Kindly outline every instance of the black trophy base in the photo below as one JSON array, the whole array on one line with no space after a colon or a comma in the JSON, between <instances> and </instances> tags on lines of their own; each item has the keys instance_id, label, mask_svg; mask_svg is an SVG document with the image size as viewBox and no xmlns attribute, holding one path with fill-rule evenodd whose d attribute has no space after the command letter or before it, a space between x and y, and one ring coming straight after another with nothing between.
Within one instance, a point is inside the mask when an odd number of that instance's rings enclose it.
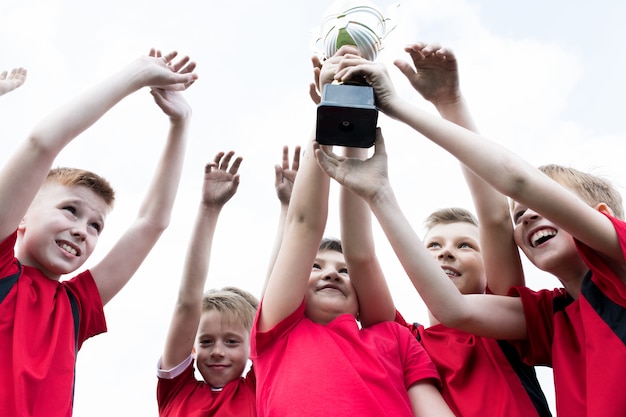
<instances>
[{"instance_id":1,"label":"black trophy base","mask_svg":"<svg viewBox=\"0 0 626 417\"><path fill-rule=\"evenodd\" d=\"M370 148L375 141L378 111L374 103L374 92L371 86L339 84L326 84L323 91L321 101L317 108L316 141L323 145L337 145L351 147Z\"/></svg>"}]
</instances>

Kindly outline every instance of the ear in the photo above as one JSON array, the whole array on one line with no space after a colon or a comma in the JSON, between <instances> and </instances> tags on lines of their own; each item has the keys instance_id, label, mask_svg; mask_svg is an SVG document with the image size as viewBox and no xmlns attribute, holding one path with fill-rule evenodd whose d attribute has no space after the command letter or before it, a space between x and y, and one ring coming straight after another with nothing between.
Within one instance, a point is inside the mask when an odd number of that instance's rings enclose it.
<instances>
[{"instance_id":1,"label":"ear","mask_svg":"<svg viewBox=\"0 0 626 417\"><path fill-rule=\"evenodd\" d=\"M27 215L25 215L20 222L18 226L18 231L22 232L25 230L26 226L27 219Z\"/></svg>"},{"instance_id":2,"label":"ear","mask_svg":"<svg viewBox=\"0 0 626 417\"><path fill-rule=\"evenodd\" d=\"M195 361L197 358L197 353L196 348L194 343L194 346L192 348L192 356Z\"/></svg>"},{"instance_id":3,"label":"ear","mask_svg":"<svg viewBox=\"0 0 626 417\"><path fill-rule=\"evenodd\" d=\"M594 206L594 209L601 212L601 213L610 215L610 216L614 217L614 213L612 209L605 203L601 202L603 203L598 203L598 204Z\"/></svg>"}]
</instances>

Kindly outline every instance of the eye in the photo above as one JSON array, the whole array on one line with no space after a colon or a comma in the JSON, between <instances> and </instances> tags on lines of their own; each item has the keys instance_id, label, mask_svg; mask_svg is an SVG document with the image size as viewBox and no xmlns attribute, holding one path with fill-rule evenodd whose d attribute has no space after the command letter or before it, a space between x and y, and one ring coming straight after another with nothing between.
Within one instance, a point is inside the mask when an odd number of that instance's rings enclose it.
<instances>
[{"instance_id":1,"label":"eye","mask_svg":"<svg viewBox=\"0 0 626 417\"><path fill-rule=\"evenodd\" d=\"M442 246L438 243L433 241L434 242L429 242L426 247L428 248L426 249L434 249L439 248Z\"/></svg>"},{"instance_id":2,"label":"eye","mask_svg":"<svg viewBox=\"0 0 626 417\"><path fill-rule=\"evenodd\" d=\"M99 235L102 230L102 225L100 223L94 222L95 223L91 223L90 226L95 229Z\"/></svg>"},{"instance_id":3,"label":"eye","mask_svg":"<svg viewBox=\"0 0 626 417\"><path fill-rule=\"evenodd\" d=\"M521 216L522 217L526 210L518 210L520 211L515 212L513 218L515 224L519 224L520 220Z\"/></svg>"},{"instance_id":4,"label":"eye","mask_svg":"<svg viewBox=\"0 0 626 417\"><path fill-rule=\"evenodd\" d=\"M241 343L240 340L236 339L227 339L225 343L230 347L235 347L239 345Z\"/></svg>"},{"instance_id":5,"label":"eye","mask_svg":"<svg viewBox=\"0 0 626 417\"><path fill-rule=\"evenodd\" d=\"M341 274L348 274L348 269L346 268L340 268L338 272Z\"/></svg>"},{"instance_id":6,"label":"eye","mask_svg":"<svg viewBox=\"0 0 626 417\"><path fill-rule=\"evenodd\" d=\"M75 215L77 211L75 207L73 206L65 206L61 209L67 211L74 215Z\"/></svg>"},{"instance_id":7,"label":"eye","mask_svg":"<svg viewBox=\"0 0 626 417\"><path fill-rule=\"evenodd\" d=\"M473 245L469 243L465 242L463 242L458 245L458 248L464 248L475 249Z\"/></svg>"},{"instance_id":8,"label":"eye","mask_svg":"<svg viewBox=\"0 0 626 417\"><path fill-rule=\"evenodd\" d=\"M213 345L214 342L213 339L206 339L204 338L199 340L198 344L203 347L207 347Z\"/></svg>"},{"instance_id":9,"label":"eye","mask_svg":"<svg viewBox=\"0 0 626 417\"><path fill-rule=\"evenodd\" d=\"M321 267L318 263L314 263L312 267L312 269L319 269L317 270L321 269Z\"/></svg>"}]
</instances>

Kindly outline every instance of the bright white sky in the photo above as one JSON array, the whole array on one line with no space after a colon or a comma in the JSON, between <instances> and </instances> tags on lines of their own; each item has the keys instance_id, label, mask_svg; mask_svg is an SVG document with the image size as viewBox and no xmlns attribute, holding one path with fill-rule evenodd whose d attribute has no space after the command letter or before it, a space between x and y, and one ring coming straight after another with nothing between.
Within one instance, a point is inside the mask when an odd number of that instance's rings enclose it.
<instances>
[{"instance_id":1,"label":"bright white sky","mask_svg":"<svg viewBox=\"0 0 626 417\"><path fill-rule=\"evenodd\" d=\"M157 415L155 364L161 352L179 282L182 261L199 198L203 166L220 150L234 150L244 157L239 191L223 211L215 239L208 286L238 285L259 295L280 207L273 191L273 165L280 161L282 144L293 146L305 142L314 123L315 109L307 94L311 73L310 29L318 26L329 1L257 0L230 1L152 0L89 2L74 0L2 0L0 7L0 37L3 49L0 70L21 66L30 70L25 86L0 100L2 149L0 163L27 134L30 128L52 108L154 47L190 55L198 64L199 80L185 95L195 112L186 163L171 226L130 284L106 308L109 332L86 342L78 358L75 416ZM459 58L463 89L483 134L504 144L534 164L559 163L605 176L622 188L626 183L626 173L621 165L625 148L622 102L626 92L626 61L622 43L626 36L626 3L606 0L591 2L551 1L502 2L494 0L409 0L402 3L395 31L390 34L379 60L389 63L403 55L402 46L413 41L441 42L454 50ZM134 217L162 147L168 122L145 89L124 100L59 156L58 165L78 166L96 171L109 179L118 191L118 201L90 265L97 261ZM390 161L390 176L399 199L415 228L422 234L422 220L434 209L449 206L473 207L455 159L413 131L381 115ZM409 320L427 322L426 311L375 223L380 257L399 309ZM433 108L418 97L395 66L389 69L400 93L431 112ZM535 289L559 286L554 278L527 266L528 285ZM328 234L338 236L334 187ZM540 372L547 396L554 402L549 372ZM392 2L380 0L377 5L384 9Z\"/></svg>"}]
</instances>

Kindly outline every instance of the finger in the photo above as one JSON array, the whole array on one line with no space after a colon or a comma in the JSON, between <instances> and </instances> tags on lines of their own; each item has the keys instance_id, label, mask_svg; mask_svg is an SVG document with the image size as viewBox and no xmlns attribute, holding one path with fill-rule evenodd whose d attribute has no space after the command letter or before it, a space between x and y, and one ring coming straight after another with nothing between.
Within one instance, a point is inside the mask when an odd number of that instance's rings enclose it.
<instances>
[{"instance_id":1,"label":"finger","mask_svg":"<svg viewBox=\"0 0 626 417\"><path fill-rule=\"evenodd\" d=\"M288 146L283 146L282 161L282 169L285 170L289 169L289 151Z\"/></svg>"},{"instance_id":2,"label":"finger","mask_svg":"<svg viewBox=\"0 0 626 417\"><path fill-rule=\"evenodd\" d=\"M195 70L197 64L193 61L190 61L181 71L177 71L181 74L184 74L192 72Z\"/></svg>"},{"instance_id":3,"label":"finger","mask_svg":"<svg viewBox=\"0 0 626 417\"><path fill-rule=\"evenodd\" d=\"M182 58L173 64L172 62L172 68L175 72L179 72L179 70L185 66L190 60L191 59L187 56L185 56Z\"/></svg>"},{"instance_id":4,"label":"finger","mask_svg":"<svg viewBox=\"0 0 626 417\"><path fill-rule=\"evenodd\" d=\"M339 48L335 54L333 56L337 57L338 56L343 56L347 54L350 54L360 56L360 55L359 51L357 47L353 45L343 45L343 46Z\"/></svg>"},{"instance_id":5,"label":"finger","mask_svg":"<svg viewBox=\"0 0 626 417\"><path fill-rule=\"evenodd\" d=\"M275 165L275 187L281 184L283 179L283 170L282 166L278 165Z\"/></svg>"},{"instance_id":6,"label":"finger","mask_svg":"<svg viewBox=\"0 0 626 417\"><path fill-rule=\"evenodd\" d=\"M295 149L292 163L292 170L296 171L299 169L300 159L301 150L301 146L297 145Z\"/></svg>"},{"instance_id":7,"label":"finger","mask_svg":"<svg viewBox=\"0 0 626 417\"><path fill-rule=\"evenodd\" d=\"M379 128L376 129L375 149L375 153L381 155L386 155L386 148L383 135L382 134L382 130Z\"/></svg>"},{"instance_id":8,"label":"finger","mask_svg":"<svg viewBox=\"0 0 626 417\"><path fill-rule=\"evenodd\" d=\"M311 83L309 86L309 95L315 105L320 104L321 100L321 97L319 93L318 94L318 89L315 83Z\"/></svg>"},{"instance_id":9,"label":"finger","mask_svg":"<svg viewBox=\"0 0 626 417\"><path fill-rule=\"evenodd\" d=\"M226 152L218 152L215 156L213 160L213 162L215 166L219 166L221 160L225 153Z\"/></svg>"},{"instance_id":10,"label":"finger","mask_svg":"<svg viewBox=\"0 0 626 417\"><path fill-rule=\"evenodd\" d=\"M230 169L229 172L231 174L238 177L237 173L238 173L239 168L243 160L244 159L240 156L238 156L232 164Z\"/></svg>"},{"instance_id":11,"label":"finger","mask_svg":"<svg viewBox=\"0 0 626 417\"><path fill-rule=\"evenodd\" d=\"M168 63L172 61L178 54L178 52L176 51L172 51L162 57L164 59L165 63ZM160 57L160 53L159 51L159 55Z\"/></svg>"},{"instance_id":12,"label":"finger","mask_svg":"<svg viewBox=\"0 0 626 417\"><path fill-rule=\"evenodd\" d=\"M216 163L214 162L210 162L205 165L205 169L204 170L206 175L210 173L212 169L216 167Z\"/></svg>"},{"instance_id":13,"label":"finger","mask_svg":"<svg viewBox=\"0 0 626 417\"><path fill-rule=\"evenodd\" d=\"M332 178L335 178L336 169L337 165L337 161L329 155L321 148L318 146L314 146L314 155L320 167L326 174Z\"/></svg>"},{"instance_id":14,"label":"finger","mask_svg":"<svg viewBox=\"0 0 626 417\"><path fill-rule=\"evenodd\" d=\"M416 75L417 73L414 69L408 62L401 60L398 59L393 62L396 67L409 79L410 79Z\"/></svg>"},{"instance_id":15,"label":"finger","mask_svg":"<svg viewBox=\"0 0 626 417\"><path fill-rule=\"evenodd\" d=\"M221 161L219 168L219 169L223 171L227 171L231 160L234 155L234 151L229 151L224 157Z\"/></svg>"}]
</instances>

